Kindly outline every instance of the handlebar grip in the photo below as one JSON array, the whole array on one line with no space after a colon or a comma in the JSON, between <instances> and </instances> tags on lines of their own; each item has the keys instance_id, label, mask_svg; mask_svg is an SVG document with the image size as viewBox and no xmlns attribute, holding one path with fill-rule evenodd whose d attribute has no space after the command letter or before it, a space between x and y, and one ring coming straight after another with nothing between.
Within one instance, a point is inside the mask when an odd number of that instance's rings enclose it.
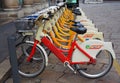
<instances>
[{"instance_id":1,"label":"handlebar grip","mask_svg":"<svg viewBox=\"0 0 120 83\"><path fill-rule=\"evenodd\" d=\"M49 20L49 18L42 18L42 20Z\"/></svg>"}]
</instances>

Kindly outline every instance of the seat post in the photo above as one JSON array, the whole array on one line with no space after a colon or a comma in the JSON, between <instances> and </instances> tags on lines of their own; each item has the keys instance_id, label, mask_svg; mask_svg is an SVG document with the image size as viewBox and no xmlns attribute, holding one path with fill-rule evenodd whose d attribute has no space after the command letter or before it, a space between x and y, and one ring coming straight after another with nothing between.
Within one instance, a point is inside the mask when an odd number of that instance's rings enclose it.
<instances>
[{"instance_id":1,"label":"seat post","mask_svg":"<svg viewBox=\"0 0 120 83\"><path fill-rule=\"evenodd\" d=\"M76 32L74 39L75 42L77 39L78 34Z\"/></svg>"}]
</instances>

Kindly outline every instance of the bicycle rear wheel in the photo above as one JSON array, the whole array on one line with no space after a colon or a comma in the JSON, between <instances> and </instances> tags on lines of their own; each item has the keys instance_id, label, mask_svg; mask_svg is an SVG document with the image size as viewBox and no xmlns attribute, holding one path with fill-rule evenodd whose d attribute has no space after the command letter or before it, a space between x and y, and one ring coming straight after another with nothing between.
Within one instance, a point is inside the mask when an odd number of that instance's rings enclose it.
<instances>
[{"instance_id":1,"label":"bicycle rear wheel","mask_svg":"<svg viewBox=\"0 0 120 83\"><path fill-rule=\"evenodd\" d=\"M107 74L110 70L112 66L113 62L113 58L110 52L106 50L101 50L96 57L96 63L94 64L89 64L81 65L79 64L75 65L76 68L81 75L88 78L92 78L92 79L101 77Z\"/></svg>"},{"instance_id":2,"label":"bicycle rear wheel","mask_svg":"<svg viewBox=\"0 0 120 83\"><path fill-rule=\"evenodd\" d=\"M30 53L33 46L33 44L31 43L25 42L21 42L23 43L18 43L20 44L16 45L16 51L17 57L19 57L18 61L19 65L18 66L19 74L25 77L34 77L38 75L43 72L44 68L45 70L45 65L46 63L44 54L42 50L37 46L36 49L35 53L32 59L33 60L29 62L28 63L27 58Z\"/></svg>"}]
</instances>

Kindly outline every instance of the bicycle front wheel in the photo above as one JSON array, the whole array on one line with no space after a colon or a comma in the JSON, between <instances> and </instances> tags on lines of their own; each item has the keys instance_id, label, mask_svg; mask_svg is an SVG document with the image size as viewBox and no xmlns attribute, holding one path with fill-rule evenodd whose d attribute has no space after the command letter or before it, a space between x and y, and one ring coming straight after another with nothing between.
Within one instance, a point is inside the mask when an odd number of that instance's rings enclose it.
<instances>
[{"instance_id":1,"label":"bicycle front wheel","mask_svg":"<svg viewBox=\"0 0 120 83\"><path fill-rule=\"evenodd\" d=\"M25 77L34 77L40 74L41 72L42 74L42 72L45 68L46 60L45 62L45 57L43 51L37 46L36 45L36 50L34 55L32 59L33 60L29 62L28 63L27 58L30 53L33 46L33 44L31 43L25 42L23 42L19 44L16 46L16 51L17 57L19 57L18 63L19 63L18 67L19 71L19 74Z\"/></svg>"},{"instance_id":2,"label":"bicycle front wheel","mask_svg":"<svg viewBox=\"0 0 120 83\"><path fill-rule=\"evenodd\" d=\"M101 50L96 57L96 63L94 64L89 64L81 65L79 64L75 65L76 68L80 74L81 75L88 78L92 78L92 79L101 77L107 74L110 70L112 66L113 62L113 58L110 52L106 50Z\"/></svg>"}]
</instances>

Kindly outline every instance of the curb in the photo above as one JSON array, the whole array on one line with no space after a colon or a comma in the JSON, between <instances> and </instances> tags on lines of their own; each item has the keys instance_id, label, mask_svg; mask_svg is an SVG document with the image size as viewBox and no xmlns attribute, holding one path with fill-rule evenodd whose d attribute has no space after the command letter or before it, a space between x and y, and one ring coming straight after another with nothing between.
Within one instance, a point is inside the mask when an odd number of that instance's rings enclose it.
<instances>
[{"instance_id":1,"label":"curb","mask_svg":"<svg viewBox=\"0 0 120 83\"><path fill-rule=\"evenodd\" d=\"M11 68L9 58L5 59L1 64L0 62L0 83L2 83L10 76L10 72Z\"/></svg>"}]
</instances>

